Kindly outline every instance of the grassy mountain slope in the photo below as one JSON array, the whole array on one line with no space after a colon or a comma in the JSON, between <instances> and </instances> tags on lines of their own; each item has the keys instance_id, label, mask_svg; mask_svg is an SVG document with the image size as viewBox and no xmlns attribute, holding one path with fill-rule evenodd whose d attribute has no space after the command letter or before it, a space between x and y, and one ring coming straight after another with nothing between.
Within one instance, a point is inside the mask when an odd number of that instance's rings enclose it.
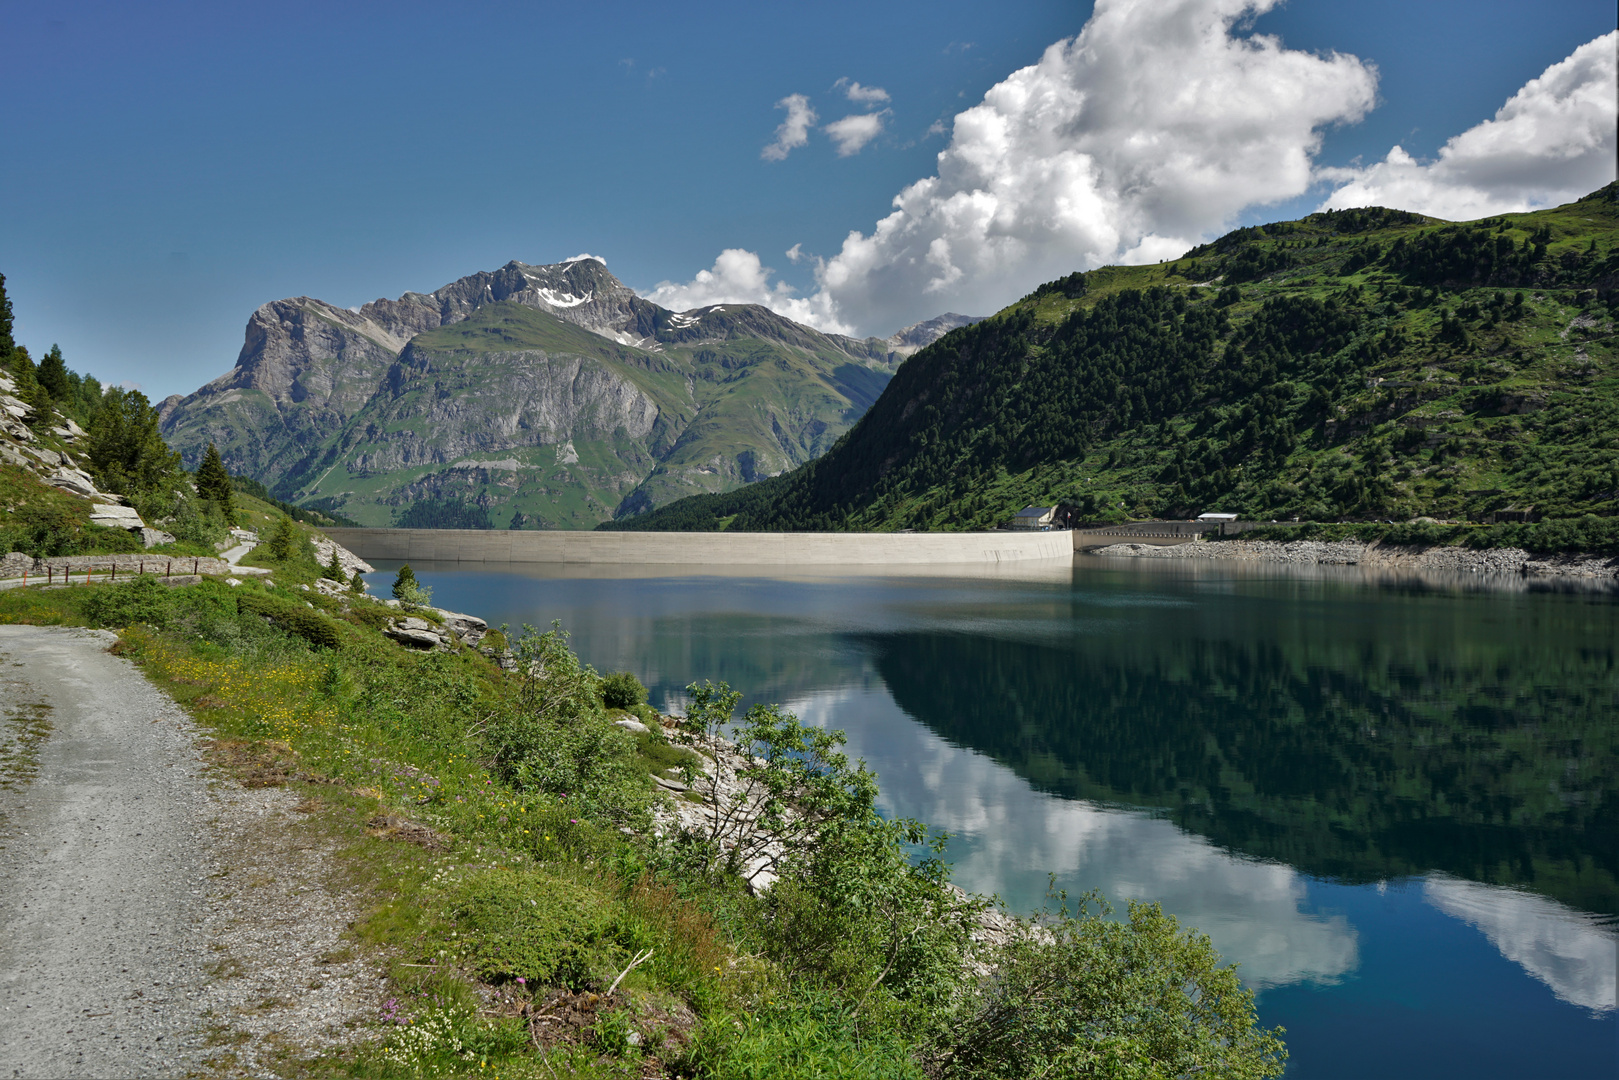
<instances>
[{"instance_id":1,"label":"grassy mountain slope","mask_svg":"<svg viewBox=\"0 0 1619 1080\"><path fill-rule=\"evenodd\" d=\"M1619 184L1570 205L1459 225L1374 207L1237 230L1170 263L1109 268L1052 282L985 322L952 332L904 363L877 403L826 455L786 477L713 498L695 498L611 527L750 530L986 528L1030 503L1072 503L1095 521L1225 511L1276 519L1465 517L1519 505L1553 519L1619 511L1619 374L1614 328L1619 262Z\"/></svg>"},{"instance_id":2,"label":"grassy mountain slope","mask_svg":"<svg viewBox=\"0 0 1619 1080\"><path fill-rule=\"evenodd\" d=\"M870 368L834 341L760 308L713 308L680 315L659 311L655 348L621 344L519 302L487 303L465 320L419 334L405 347L372 397L285 473L277 493L375 525L394 523L419 503L436 508L432 520L505 526L589 527L614 514L635 513L694 491L715 491L787 470L823 452L878 395L889 373L874 357Z\"/></svg>"}]
</instances>

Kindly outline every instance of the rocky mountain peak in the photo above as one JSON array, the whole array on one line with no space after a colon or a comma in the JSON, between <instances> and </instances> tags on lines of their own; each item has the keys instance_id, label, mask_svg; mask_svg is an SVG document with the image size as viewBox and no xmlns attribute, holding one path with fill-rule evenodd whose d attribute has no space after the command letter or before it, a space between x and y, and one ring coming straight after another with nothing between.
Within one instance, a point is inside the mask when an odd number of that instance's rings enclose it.
<instances>
[{"instance_id":1,"label":"rocky mountain peak","mask_svg":"<svg viewBox=\"0 0 1619 1080\"><path fill-rule=\"evenodd\" d=\"M952 331L984 320L982 316L968 316L949 312L902 329L885 340L891 351L906 358Z\"/></svg>"},{"instance_id":2,"label":"rocky mountain peak","mask_svg":"<svg viewBox=\"0 0 1619 1080\"><path fill-rule=\"evenodd\" d=\"M235 367L193 394L161 403L161 430L192 464L212 441L232 469L308 498L336 498L365 520L416 499L437 497L476 472L502 481L481 496L538 520L592 523L621 505L652 505L691 491L733 486L792 466L821 452L876 399L900 358L970 319L952 313L891 338L859 339L816 331L757 304L717 304L675 313L639 296L595 257L581 256L552 264L509 263L452 281L430 293L410 292L347 309L305 295L272 301L253 311ZM588 503L557 510L564 491L590 494ZM741 379L757 389L738 397L717 391ZM620 461L611 468L587 465L584 448L589 445L595 461ZM591 346L579 329L616 343ZM487 460L515 465L493 472L477 463ZM367 493L343 486L364 479Z\"/></svg>"}]
</instances>

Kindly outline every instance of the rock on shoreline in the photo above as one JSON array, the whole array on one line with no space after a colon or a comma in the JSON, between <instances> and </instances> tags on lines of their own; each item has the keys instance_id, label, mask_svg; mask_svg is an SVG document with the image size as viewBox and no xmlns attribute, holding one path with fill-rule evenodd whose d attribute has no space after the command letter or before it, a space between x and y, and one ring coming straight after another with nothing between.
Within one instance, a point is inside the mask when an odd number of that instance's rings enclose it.
<instances>
[{"instance_id":1,"label":"rock on shoreline","mask_svg":"<svg viewBox=\"0 0 1619 1080\"><path fill-rule=\"evenodd\" d=\"M1098 549L1096 555L1169 559L1196 559L1326 565L1355 565L1386 568L1461 573L1604 578L1619 576L1619 557L1582 554L1535 555L1518 548L1476 549L1457 546L1407 546L1385 545L1380 542L1298 540L1285 542L1253 540L1198 541L1168 546L1122 543Z\"/></svg>"}]
</instances>

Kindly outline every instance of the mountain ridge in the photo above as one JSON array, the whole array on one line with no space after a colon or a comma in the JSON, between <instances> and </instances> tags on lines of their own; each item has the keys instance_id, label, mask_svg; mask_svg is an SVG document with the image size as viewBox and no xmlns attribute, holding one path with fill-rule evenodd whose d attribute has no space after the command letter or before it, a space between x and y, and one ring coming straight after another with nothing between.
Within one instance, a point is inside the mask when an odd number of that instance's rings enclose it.
<instances>
[{"instance_id":1,"label":"mountain ridge","mask_svg":"<svg viewBox=\"0 0 1619 1080\"><path fill-rule=\"evenodd\" d=\"M1283 520L1613 516L1619 512L1619 334L1619 183L1561 207L1455 224L1384 207L1332 212L1237 230L1167 263L1103 268L1050 282L987 320L947 334L905 362L873 408L824 456L762 486L687 500L605 527L698 530L977 529L1001 526L1022 506L1067 504L1082 521L1180 517L1212 509Z\"/></svg>"},{"instance_id":2,"label":"mountain ridge","mask_svg":"<svg viewBox=\"0 0 1619 1080\"><path fill-rule=\"evenodd\" d=\"M821 452L872 403L904 355L887 340L822 333L758 305L718 304L675 313L640 297L591 256L552 265L508 264L466 276L430 293L410 292L350 309L305 296L267 302L251 315L235 366L190 395L172 395L159 407L164 436L192 463L212 441L231 470L265 483L281 497L385 525L417 499L468 502L517 526L590 526L609 516L638 513L693 491L722 490L781 472ZM445 420L457 410L415 401L421 379L436 380L434 394L473 394L491 415L458 414L480 437L462 439ZM500 367L499 392L472 370L481 364ZM540 411L517 408L500 421L501 406L521 400ZM644 420L649 408L662 418L659 437ZM432 437L406 431L413 423L432 429ZM563 376L577 399L563 404ZM556 366L564 356L581 358L583 364Z\"/></svg>"}]
</instances>

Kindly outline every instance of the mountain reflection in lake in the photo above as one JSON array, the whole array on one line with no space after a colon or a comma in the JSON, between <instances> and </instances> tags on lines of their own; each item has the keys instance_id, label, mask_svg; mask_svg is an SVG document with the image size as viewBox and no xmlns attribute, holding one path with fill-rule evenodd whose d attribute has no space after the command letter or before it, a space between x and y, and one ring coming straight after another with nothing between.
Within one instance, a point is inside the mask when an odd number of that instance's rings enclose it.
<instances>
[{"instance_id":1,"label":"mountain reflection in lake","mask_svg":"<svg viewBox=\"0 0 1619 1080\"><path fill-rule=\"evenodd\" d=\"M957 882L1029 911L1043 900L1049 875L1070 892L1098 888L1113 900L1153 899L1206 933L1261 994L1262 1019L1287 1024L1293 1076L1423 1075L1540 1076L1614 1075L1616 935L1619 880L1619 604L1611 593L1370 577L1357 571L1126 562L1080 557L1074 562L933 575L803 575L710 569L415 565L442 605L514 624L562 621L581 655L600 669L634 670L664 705L678 705L686 682L724 678L753 700L779 701L813 723L842 729L882 778L885 810L949 830Z\"/></svg>"}]
</instances>

